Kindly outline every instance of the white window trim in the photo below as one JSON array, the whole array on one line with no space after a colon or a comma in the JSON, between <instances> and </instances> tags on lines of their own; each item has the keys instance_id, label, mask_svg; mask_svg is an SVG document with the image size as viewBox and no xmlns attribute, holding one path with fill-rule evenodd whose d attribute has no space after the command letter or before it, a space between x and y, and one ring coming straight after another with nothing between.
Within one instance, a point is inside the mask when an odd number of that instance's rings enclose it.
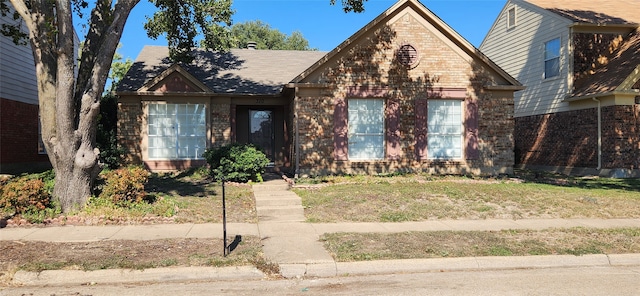
<instances>
[{"instance_id":1,"label":"white window trim","mask_svg":"<svg viewBox=\"0 0 640 296\"><path fill-rule=\"evenodd\" d=\"M507 11L507 29L512 29L516 27L518 18L517 15L517 11L516 6L511 6ZM511 16L511 12L513 12L513 18ZM512 20L512 18L513 19L513 23Z\"/></svg>"},{"instance_id":2,"label":"white window trim","mask_svg":"<svg viewBox=\"0 0 640 296\"><path fill-rule=\"evenodd\" d=\"M455 99L429 99L427 102L427 118L429 118L429 103L436 101L456 101L460 103L460 138L460 157L434 157L432 153L433 149L429 145L429 137L435 135L449 135L447 134L434 133L429 130L429 121L427 120L427 160L444 161L459 161L465 158L464 135L465 135L464 118L464 107L463 100Z\"/></svg>"},{"instance_id":3,"label":"white window trim","mask_svg":"<svg viewBox=\"0 0 640 296\"><path fill-rule=\"evenodd\" d=\"M562 74L562 38L560 37L554 37L554 38L547 40L543 43L542 52L542 57L543 61L542 66L542 70L543 80L546 80L545 81L558 79ZM557 57L556 57L549 59L546 58L547 46L547 44L558 39L559 46L558 53ZM558 59L558 74L553 76L547 77L546 69L546 65L547 61L550 61L554 59Z\"/></svg>"},{"instance_id":4,"label":"white window trim","mask_svg":"<svg viewBox=\"0 0 640 296\"><path fill-rule=\"evenodd\" d=\"M201 153L193 157L178 157L178 154L176 150L176 158L164 157L152 157L150 151L154 147L151 147L150 140L153 136L150 133L149 128L150 124L148 120L145 123L146 133L145 137L146 147L146 160L164 160L168 161L177 160L199 160L204 159ZM205 131L204 135L205 139L205 146L207 146L208 136L207 137L208 131L207 116L208 108L207 104L203 103L176 103L154 102L150 102L146 104L146 118L148 118L150 114L150 107L153 105L202 105L205 118ZM176 145L177 143L178 133L175 136ZM175 148L178 149L178 147ZM206 149L206 147L203 148Z\"/></svg>"}]
</instances>

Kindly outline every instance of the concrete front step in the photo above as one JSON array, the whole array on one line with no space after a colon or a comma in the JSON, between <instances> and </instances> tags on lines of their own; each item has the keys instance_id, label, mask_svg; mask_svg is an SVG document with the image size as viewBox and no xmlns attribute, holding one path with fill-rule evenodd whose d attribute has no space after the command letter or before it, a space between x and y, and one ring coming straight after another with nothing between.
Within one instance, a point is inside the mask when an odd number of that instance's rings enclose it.
<instances>
[{"instance_id":1,"label":"concrete front step","mask_svg":"<svg viewBox=\"0 0 640 296\"><path fill-rule=\"evenodd\" d=\"M302 206L301 200L299 199L259 199L261 200L256 199L256 207L272 208L275 207L294 207L294 206L298 208Z\"/></svg>"}]
</instances>

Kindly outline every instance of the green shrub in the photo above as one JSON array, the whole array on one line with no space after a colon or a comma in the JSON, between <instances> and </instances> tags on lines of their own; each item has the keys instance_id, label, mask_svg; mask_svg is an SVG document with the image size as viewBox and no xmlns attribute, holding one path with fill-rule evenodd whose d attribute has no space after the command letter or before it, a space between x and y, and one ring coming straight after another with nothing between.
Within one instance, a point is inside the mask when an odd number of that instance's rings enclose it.
<instances>
[{"instance_id":1,"label":"green shrub","mask_svg":"<svg viewBox=\"0 0 640 296\"><path fill-rule=\"evenodd\" d=\"M51 194L47 189L44 182L40 179L35 179L30 176L24 176L9 180L2 188L2 192L0 196L0 207L14 210L16 214L21 214L29 212L33 212L42 211L49 207L51 203Z\"/></svg>"},{"instance_id":2,"label":"green shrub","mask_svg":"<svg viewBox=\"0 0 640 296\"><path fill-rule=\"evenodd\" d=\"M211 176L219 180L224 179L228 181L241 182L253 181L262 182L262 176L269 161L265 154L255 146L250 144L236 144L238 143L215 148L207 149L203 155L210 167L210 172Z\"/></svg>"},{"instance_id":3,"label":"green shrub","mask_svg":"<svg viewBox=\"0 0 640 296\"><path fill-rule=\"evenodd\" d=\"M100 199L104 199L111 200L114 204L124 206L131 203L138 203L143 201L147 195L144 187L148 180L149 176L149 172L141 167L134 166L103 172L100 176L104 183L102 186L99 196Z\"/></svg>"}]
</instances>

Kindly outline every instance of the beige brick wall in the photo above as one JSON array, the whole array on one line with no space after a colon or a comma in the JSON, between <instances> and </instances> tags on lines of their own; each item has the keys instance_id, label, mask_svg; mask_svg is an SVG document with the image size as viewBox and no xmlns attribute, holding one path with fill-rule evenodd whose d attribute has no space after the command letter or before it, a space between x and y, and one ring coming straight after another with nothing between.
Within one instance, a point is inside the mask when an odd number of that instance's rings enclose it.
<instances>
[{"instance_id":1,"label":"beige brick wall","mask_svg":"<svg viewBox=\"0 0 640 296\"><path fill-rule=\"evenodd\" d=\"M511 91L485 91L481 86L487 82L496 80L496 76L479 64L473 62L453 44L438 33L425 28L424 23L407 13L391 26L380 26L364 38L358 39L364 41L342 50L345 54L327 63L329 67L314 81L330 85L324 89L308 90L297 98L300 133L300 175L312 175L342 173L386 173L402 171L424 171L434 173L469 174L488 174L511 173L514 161L513 150L513 100ZM347 98L348 87L384 87L387 91L387 98L399 102L400 114L399 122L400 132L401 158L397 160L387 160L363 162L338 161L333 158L333 102L335 98ZM479 100L479 137L480 159L476 160L441 161L417 160L415 156L415 138L414 134L415 118L415 100L430 97L429 93L437 92L441 88L458 88L467 89L468 98ZM418 50L420 60L410 68L396 62L396 50L404 44L410 44Z\"/></svg>"},{"instance_id":2,"label":"beige brick wall","mask_svg":"<svg viewBox=\"0 0 640 296\"><path fill-rule=\"evenodd\" d=\"M143 115L141 104L140 102L122 102L118 104L118 113L117 132L118 144L125 149L125 162L128 164L142 164L142 153L140 145L142 141L141 128L142 117Z\"/></svg>"},{"instance_id":3,"label":"beige brick wall","mask_svg":"<svg viewBox=\"0 0 640 296\"><path fill-rule=\"evenodd\" d=\"M210 105L211 113L210 119L211 147L218 147L226 145L231 143L231 107L229 102L215 102Z\"/></svg>"}]
</instances>

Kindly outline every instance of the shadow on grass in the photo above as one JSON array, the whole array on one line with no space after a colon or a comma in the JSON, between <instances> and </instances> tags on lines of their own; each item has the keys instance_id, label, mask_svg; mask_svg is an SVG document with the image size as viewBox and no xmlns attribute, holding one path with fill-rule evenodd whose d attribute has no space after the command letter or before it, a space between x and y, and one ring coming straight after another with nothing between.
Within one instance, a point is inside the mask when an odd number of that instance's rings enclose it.
<instances>
[{"instance_id":1,"label":"shadow on grass","mask_svg":"<svg viewBox=\"0 0 640 296\"><path fill-rule=\"evenodd\" d=\"M201 167L180 172L176 174L171 173L161 174L153 174L149 179L145 187L146 191L151 194L160 194L184 196L201 197L215 196L219 194L219 184L207 175Z\"/></svg>"},{"instance_id":2,"label":"shadow on grass","mask_svg":"<svg viewBox=\"0 0 640 296\"><path fill-rule=\"evenodd\" d=\"M616 190L640 192L640 179L636 178L611 178L589 177L579 177L547 172L520 170L515 170L515 177L529 183L533 183L554 185L566 187L573 187L585 189L597 189Z\"/></svg>"}]
</instances>

